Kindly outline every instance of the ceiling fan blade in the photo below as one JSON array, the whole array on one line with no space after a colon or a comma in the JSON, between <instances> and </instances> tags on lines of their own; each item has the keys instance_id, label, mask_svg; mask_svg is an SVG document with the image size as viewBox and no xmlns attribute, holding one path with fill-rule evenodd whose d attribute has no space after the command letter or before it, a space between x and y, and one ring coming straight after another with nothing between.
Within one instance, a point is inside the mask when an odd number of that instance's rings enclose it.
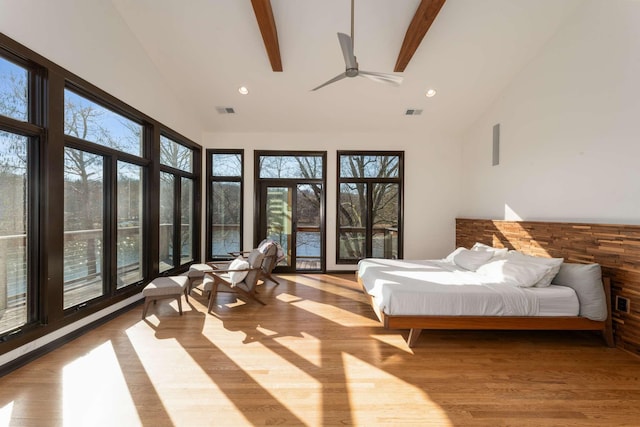
<instances>
[{"instance_id":1,"label":"ceiling fan blade","mask_svg":"<svg viewBox=\"0 0 640 427\"><path fill-rule=\"evenodd\" d=\"M358 75L365 77L378 82L390 84L398 86L402 83L403 77L391 74L384 73L363 71L359 71Z\"/></svg>"},{"instance_id":2,"label":"ceiling fan blade","mask_svg":"<svg viewBox=\"0 0 640 427\"><path fill-rule=\"evenodd\" d=\"M351 37L349 35L342 33L337 33L344 58L346 67L346 69L357 69L358 65L354 53L353 46Z\"/></svg>"},{"instance_id":3,"label":"ceiling fan blade","mask_svg":"<svg viewBox=\"0 0 640 427\"><path fill-rule=\"evenodd\" d=\"M338 81L346 77L346 73L342 73L337 76L322 84L312 89L311 91L315 91L323 87Z\"/></svg>"}]
</instances>

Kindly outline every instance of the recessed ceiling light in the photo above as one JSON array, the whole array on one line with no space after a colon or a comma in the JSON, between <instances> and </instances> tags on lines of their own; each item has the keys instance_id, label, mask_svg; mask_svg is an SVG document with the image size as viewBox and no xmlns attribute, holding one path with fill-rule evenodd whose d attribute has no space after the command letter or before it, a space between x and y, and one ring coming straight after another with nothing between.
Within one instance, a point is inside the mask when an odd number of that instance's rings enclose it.
<instances>
[{"instance_id":1,"label":"recessed ceiling light","mask_svg":"<svg viewBox=\"0 0 640 427\"><path fill-rule=\"evenodd\" d=\"M435 89L428 89L425 94L426 96L430 98L436 95L436 93L437 93Z\"/></svg>"},{"instance_id":2,"label":"recessed ceiling light","mask_svg":"<svg viewBox=\"0 0 640 427\"><path fill-rule=\"evenodd\" d=\"M249 93L249 91L247 87L243 86L241 86L238 90L239 93L243 95L245 95Z\"/></svg>"}]
</instances>

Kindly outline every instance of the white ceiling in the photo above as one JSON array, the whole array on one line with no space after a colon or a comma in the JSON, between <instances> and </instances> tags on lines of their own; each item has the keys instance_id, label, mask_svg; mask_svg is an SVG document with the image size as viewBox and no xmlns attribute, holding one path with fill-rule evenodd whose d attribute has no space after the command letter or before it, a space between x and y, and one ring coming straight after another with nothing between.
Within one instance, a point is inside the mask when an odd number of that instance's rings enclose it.
<instances>
[{"instance_id":1,"label":"white ceiling","mask_svg":"<svg viewBox=\"0 0 640 427\"><path fill-rule=\"evenodd\" d=\"M511 80L543 46L583 0L447 0L432 26L403 73L404 81L400 87L387 86L363 78L345 79L313 93L309 90L345 70L336 32L350 33L350 0L272 0L284 72L272 72L250 0L112 0L117 10L166 80L167 84L200 117L204 131L245 132L311 132L327 130L342 132L375 132L411 130L461 131L476 120ZM355 51L361 70L392 73L406 30L421 0L355 0ZM236 108L236 115L219 115L215 109L220 106ZM420 108L425 111L419 116L404 116L406 108ZM428 100L424 95L426 88L437 88L437 96ZM242 97L237 90L240 85L248 86L250 94Z\"/></svg>"}]
</instances>

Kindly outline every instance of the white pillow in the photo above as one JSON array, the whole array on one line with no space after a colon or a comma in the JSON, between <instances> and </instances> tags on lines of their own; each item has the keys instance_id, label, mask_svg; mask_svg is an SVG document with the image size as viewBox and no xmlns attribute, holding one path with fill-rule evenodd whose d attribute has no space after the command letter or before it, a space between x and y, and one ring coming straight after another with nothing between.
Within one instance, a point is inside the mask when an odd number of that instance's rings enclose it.
<instances>
[{"instance_id":1,"label":"white pillow","mask_svg":"<svg viewBox=\"0 0 640 427\"><path fill-rule=\"evenodd\" d=\"M606 319L608 315L605 292L603 286L601 268L599 264L583 264L563 263L558 273L554 279L552 284L570 287L576 292L580 305L579 315L597 321L602 321Z\"/></svg>"},{"instance_id":2,"label":"white pillow","mask_svg":"<svg viewBox=\"0 0 640 427\"><path fill-rule=\"evenodd\" d=\"M541 264L529 263L508 259L498 259L483 265L477 269L477 273L487 276L491 280L496 282L509 284L520 287L533 287L543 276L549 272L550 267Z\"/></svg>"},{"instance_id":3,"label":"white pillow","mask_svg":"<svg viewBox=\"0 0 640 427\"><path fill-rule=\"evenodd\" d=\"M508 256L507 254L508 259L512 259L523 262L533 263L550 267L550 270L533 286L538 287L548 287L556 275L557 275L564 260L563 258L550 258L527 255L517 251L509 251Z\"/></svg>"},{"instance_id":4,"label":"white pillow","mask_svg":"<svg viewBox=\"0 0 640 427\"><path fill-rule=\"evenodd\" d=\"M508 253L508 249L506 248L497 248L478 242L476 242L471 249L473 251L488 251L493 252L493 256L496 257L500 257L504 256Z\"/></svg>"},{"instance_id":5,"label":"white pillow","mask_svg":"<svg viewBox=\"0 0 640 427\"><path fill-rule=\"evenodd\" d=\"M248 261L241 257L238 257L232 261L227 270L245 270L243 271L229 271L229 276L233 287L234 286L243 281L246 276L247 276L249 267L250 267Z\"/></svg>"},{"instance_id":6,"label":"white pillow","mask_svg":"<svg viewBox=\"0 0 640 427\"><path fill-rule=\"evenodd\" d=\"M449 254L444 260L453 263L454 261L454 257L462 251L467 249L463 247L459 247Z\"/></svg>"},{"instance_id":7,"label":"white pillow","mask_svg":"<svg viewBox=\"0 0 640 427\"><path fill-rule=\"evenodd\" d=\"M454 263L460 267L471 271L475 271L481 266L487 262L493 257L493 253L489 251L474 251L468 250L463 248L463 250L457 253L453 258Z\"/></svg>"}]
</instances>

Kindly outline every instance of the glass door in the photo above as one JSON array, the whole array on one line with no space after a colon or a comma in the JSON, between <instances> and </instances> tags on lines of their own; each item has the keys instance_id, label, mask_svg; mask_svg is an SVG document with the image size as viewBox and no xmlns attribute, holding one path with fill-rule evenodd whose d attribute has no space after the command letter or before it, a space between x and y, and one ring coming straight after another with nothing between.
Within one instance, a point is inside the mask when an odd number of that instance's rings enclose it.
<instances>
[{"instance_id":1,"label":"glass door","mask_svg":"<svg viewBox=\"0 0 640 427\"><path fill-rule=\"evenodd\" d=\"M293 231L293 192L291 188L286 186L277 186L265 185L266 189L265 206L261 209L264 213L263 217L265 221L262 228L267 231L260 234L267 238L271 239L280 244L285 254L285 258L278 265L288 270L295 264L295 246Z\"/></svg>"},{"instance_id":2,"label":"glass door","mask_svg":"<svg viewBox=\"0 0 640 427\"><path fill-rule=\"evenodd\" d=\"M294 229L296 238L296 271L317 271L322 269L322 242L321 217L321 200L322 188L321 184L296 184L295 225Z\"/></svg>"},{"instance_id":3,"label":"glass door","mask_svg":"<svg viewBox=\"0 0 640 427\"><path fill-rule=\"evenodd\" d=\"M275 272L325 272L325 222L326 152L302 152L256 151L254 164L256 197L254 231L255 245L267 237L279 243L284 250L286 257L275 267Z\"/></svg>"},{"instance_id":4,"label":"glass door","mask_svg":"<svg viewBox=\"0 0 640 427\"><path fill-rule=\"evenodd\" d=\"M277 271L284 272L321 271L323 267L322 263L323 243L321 225L321 204L322 184L294 183L275 183L263 182L261 207L260 241L264 237L272 239L281 245L286 257L277 265Z\"/></svg>"}]
</instances>

